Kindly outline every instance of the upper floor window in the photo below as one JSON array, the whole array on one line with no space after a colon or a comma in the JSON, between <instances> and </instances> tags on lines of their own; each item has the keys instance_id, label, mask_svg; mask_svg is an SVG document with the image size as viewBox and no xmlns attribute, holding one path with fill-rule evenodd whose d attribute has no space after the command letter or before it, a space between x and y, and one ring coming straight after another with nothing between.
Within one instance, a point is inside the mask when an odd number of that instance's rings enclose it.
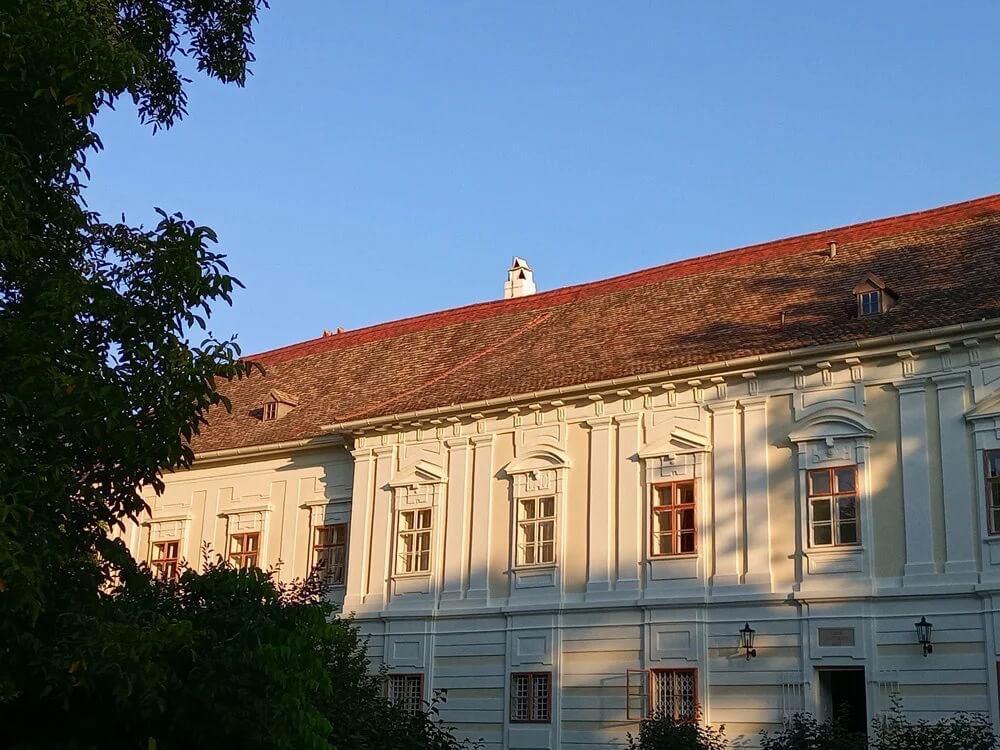
<instances>
[{"instance_id":1,"label":"upper floor window","mask_svg":"<svg viewBox=\"0 0 1000 750\"><path fill-rule=\"evenodd\" d=\"M874 315L882 312L882 292L879 290L870 290L862 293L858 295L859 315L863 316Z\"/></svg>"},{"instance_id":2,"label":"upper floor window","mask_svg":"<svg viewBox=\"0 0 1000 750\"><path fill-rule=\"evenodd\" d=\"M696 553L695 496L694 481L685 481L659 485L654 488L654 504L652 508L652 547L651 554L655 557Z\"/></svg>"},{"instance_id":3,"label":"upper floor window","mask_svg":"<svg viewBox=\"0 0 1000 750\"><path fill-rule=\"evenodd\" d=\"M895 292L888 288L885 282L877 275L873 273L867 273L853 289L857 304L857 313L859 317L877 315L887 311L894 305L898 298Z\"/></svg>"},{"instance_id":4,"label":"upper floor window","mask_svg":"<svg viewBox=\"0 0 1000 750\"><path fill-rule=\"evenodd\" d=\"M830 546L851 546L859 544L857 466L833 468L809 470L807 474L810 539L810 545L815 547Z\"/></svg>"},{"instance_id":5,"label":"upper floor window","mask_svg":"<svg viewBox=\"0 0 1000 750\"><path fill-rule=\"evenodd\" d=\"M260 532L248 532L246 533L235 533L230 536L230 544L229 555L230 561L237 569L246 569L258 566L260 536Z\"/></svg>"},{"instance_id":6,"label":"upper floor window","mask_svg":"<svg viewBox=\"0 0 1000 750\"><path fill-rule=\"evenodd\" d=\"M430 571L432 526L432 509L400 511L398 515L397 553L396 574L425 573Z\"/></svg>"},{"instance_id":7,"label":"upper floor window","mask_svg":"<svg viewBox=\"0 0 1000 750\"><path fill-rule=\"evenodd\" d=\"M552 693L551 688L551 674L547 672L534 672L532 673L515 673L511 675L511 695L510 718L511 722L523 722L546 723L550 722Z\"/></svg>"},{"instance_id":8,"label":"upper floor window","mask_svg":"<svg viewBox=\"0 0 1000 750\"><path fill-rule=\"evenodd\" d=\"M555 564L555 527L556 521L555 498L551 496L536 497L522 498L518 501L517 512L517 564L523 566Z\"/></svg>"},{"instance_id":9,"label":"upper floor window","mask_svg":"<svg viewBox=\"0 0 1000 750\"><path fill-rule=\"evenodd\" d=\"M171 579L177 577L179 569L179 554L180 540L168 540L170 541L154 542L152 546L152 552L150 560L150 565L156 578Z\"/></svg>"},{"instance_id":10,"label":"upper floor window","mask_svg":"<svg viewBox=\"0 0 1000 750\"><path fill-rule=\"evenodd\" d=\"M985 465L985 479L987 510L990 534L1000 534L1000 450L989 450L984 453Z\"/></svg>"},{"instance_id":11,"label":"upper floor window","mask_svg":"<svg viewBox=\"0 0 1000 750\"><path fill-rule=\"evenodd\" d=\"M387 679L386 686L386 696L389 701L408 713L415 714L421 709L423 698L423 673L411 673L409 674L390 674Z\"/></svg>"},{"instance_id":12,"label":"upper floor window","mask_svg":"<svg viewBox=\"0 0 1000 750\"><path fill-rule=\"evenodd\" d=\"M347 541L347 524L333 524L316 527L314 533L313 562L314 568L320 571L333 585L342 585L345 580Z\"/></svg>"},{"instance_id":13,"label":"upper floor window","mask_svg":"<svg viewBox=\"0 0 1000 750\"><path fill-rule=\"evenodd\" d=\"M688 669L656 669L650 671L650 715L671 717L676 721L694 721L697 717L697 671Z\"/></svg>"}]
</instances>

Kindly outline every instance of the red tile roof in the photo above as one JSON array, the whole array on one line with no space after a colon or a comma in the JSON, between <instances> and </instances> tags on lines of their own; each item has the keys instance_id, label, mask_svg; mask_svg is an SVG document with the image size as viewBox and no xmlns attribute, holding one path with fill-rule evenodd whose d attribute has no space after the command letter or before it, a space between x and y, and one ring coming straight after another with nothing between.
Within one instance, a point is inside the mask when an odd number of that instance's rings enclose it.
<instances>
[{"instance_id":1,"label":"red tile roof","mask_svg":"<svg viewBox=\"0 0 1000 750\"><path fill-rule=\"evenodd\" d=\"M465 403L810 346L920 330L1000 316L1000 194L940 208L828 230L689 259L601 281L563 288L522 298L477 304L330 335L255 355L268 372L224 387L233 402L233 412L212 411L210 425L193 443L197 453L319 436L322 425ZM899 296L898 304L883 315L858 320L851 289L868 272L878 274ZM258 410L273 387L296 394L300 405L278 421L260 422ZM836 258L826 257L827 242L837 242Z\"/></svg>"}]
</instances>

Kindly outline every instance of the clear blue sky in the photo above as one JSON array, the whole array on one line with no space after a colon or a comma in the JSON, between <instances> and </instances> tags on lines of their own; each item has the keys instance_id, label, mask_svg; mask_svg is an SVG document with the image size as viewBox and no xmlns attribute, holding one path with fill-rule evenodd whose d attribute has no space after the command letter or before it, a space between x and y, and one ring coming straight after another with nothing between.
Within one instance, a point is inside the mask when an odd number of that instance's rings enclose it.
<instances>
[{"instance_id":1,"label":"clear blue sky","mask_svg":"<svg viewBox=\"0 0 1000 750\"><path fill-rule=\"evenodd\" d=\"M216 334L236 332L247 353L317 336L325 328L356 327L501 296L505 271L514 253L531 261L540 290L598 279L698 254L1000 192L1000 2L581 2L346 2L273 0L257 28L255 75L244 90L199 78L190 87L190 115L172 131L153 135L136 123L130 105L98 120L107 151L95 159L89 201L96 210L150 224L153 205L181 212L218 230L233 271L249 287L212 319Z\"/></svg>"}]
</instances>

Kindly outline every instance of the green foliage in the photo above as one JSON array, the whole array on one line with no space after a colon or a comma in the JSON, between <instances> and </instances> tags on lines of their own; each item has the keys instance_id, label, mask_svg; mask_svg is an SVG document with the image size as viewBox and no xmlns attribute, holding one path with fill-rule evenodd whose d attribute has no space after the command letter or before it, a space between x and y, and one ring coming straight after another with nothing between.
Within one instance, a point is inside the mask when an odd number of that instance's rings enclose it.
<instances>
[{"instance_id":1,"label":"green foliage","mask_svg":"<svg viewBox=\"0 0 1000 750\"><path fill-rule=\"evenodd\" d=\"M1000 745L989 718L982 714L960 713L935 722L921 721L912 723L905 719L897 704L892 712L881 721L874 721L870 750L953 750L996 750Z\"/></svg>"},{"instance_id":2,"label":"green foliage","mask_svg":"<svg viewBox=\"0 0 1000 750\"><path fill-rule=\"evenodd\" d=\"M694 722L678 722L670 716L659 714L651 718L645 719L640 724L639 736L635 737L629 733L627 737L629 750L723 750L727 747L725 737L725 726L713 727Z\"/></svg>"},{"instance_id":3,"label":"green foliage","mask_svg":"<svg viewBox=\"0 0 1000 750\"><path fill-rule=\"evenodd\" d=\"M819 722L811 714L801 713L792 716L785 722L781 730L774 733L761 732L761 750L865 750L867 743L864 736L853 732L845 723L835 720Z\"/></svg>"}]
</instances>

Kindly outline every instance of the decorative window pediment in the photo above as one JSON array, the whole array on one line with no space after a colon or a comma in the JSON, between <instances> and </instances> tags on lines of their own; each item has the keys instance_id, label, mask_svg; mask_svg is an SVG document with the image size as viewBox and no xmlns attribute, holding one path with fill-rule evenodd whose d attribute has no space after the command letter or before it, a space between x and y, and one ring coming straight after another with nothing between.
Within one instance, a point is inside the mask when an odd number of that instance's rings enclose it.
<instances>
[{"instance_id":1,"label":"decorative window pediment","mask_svg":"<svg viewBox=\"0 0 1000 750\"><path fill-rule=\"evenodd\" d=\"M425 459L421 459L402 468L390 482L390 487L414 486L418 485L443 483L447 480L447 476L443 468Z\"/></svg>"},{"instance_id":2,"label":"decorative window pediment","mask_svg":"<svg viewBox=\"0 0 1000 750\"><path fill-rule=\"evenodd\" d=\"M828 443L834 440L848 438L872 438L875 434L875 429L864 418L849 410L837 407L822 410L814 414L789 434L789 439L794 443L798 443L814 441L823 441Z\"/></svg>"},{"instance_id":3,"label":"decorative window pediment","mask_svg":"<svg viewBox=\"0 0 1000 750\"><path fill-rule=\"evenodd\" d=\"M1000 391L984 399L967 411L965 415L966 420L971 421L1000 419Z\"/></svg>"},{"instance_id":4,"label":"decorative window pediment","mask_svg":"<svg viewBox=\"0 0 1000 750\"><path fill-rule=\"evenodd\" d=\"M560 448L553 446L539 446L529 450L506 466L505 470L508 475L535 473L547 470L563 468L569 468L570 464L567 454Z\"/></svg>"},{"instance_id":5,"label":"decorative window pediment","mask_svg":"<svg viewBox=\"0 0 1000 750\"><path fill-rule=\"evenodd\" d=\"M397 509L417 507L428 507L434 505L441 492L440 488L447 480L447 476L443 468L425 459L421 459L404 466L393 478L389 483Z\"/></svg>"},{"instance_id":6,"label":"decorative window pediment","mask_svg":"<svg viewBox=\"0 0 1000 750\"><path fill-rule=\"evenodd\" d=\"M667 437L648 445L638 452L638 456L643 459L664 457L668 458L676 454L686 454L712 451L709 439L705 436L682 427L675 427Z\"/></svg>"}]
</instances>

